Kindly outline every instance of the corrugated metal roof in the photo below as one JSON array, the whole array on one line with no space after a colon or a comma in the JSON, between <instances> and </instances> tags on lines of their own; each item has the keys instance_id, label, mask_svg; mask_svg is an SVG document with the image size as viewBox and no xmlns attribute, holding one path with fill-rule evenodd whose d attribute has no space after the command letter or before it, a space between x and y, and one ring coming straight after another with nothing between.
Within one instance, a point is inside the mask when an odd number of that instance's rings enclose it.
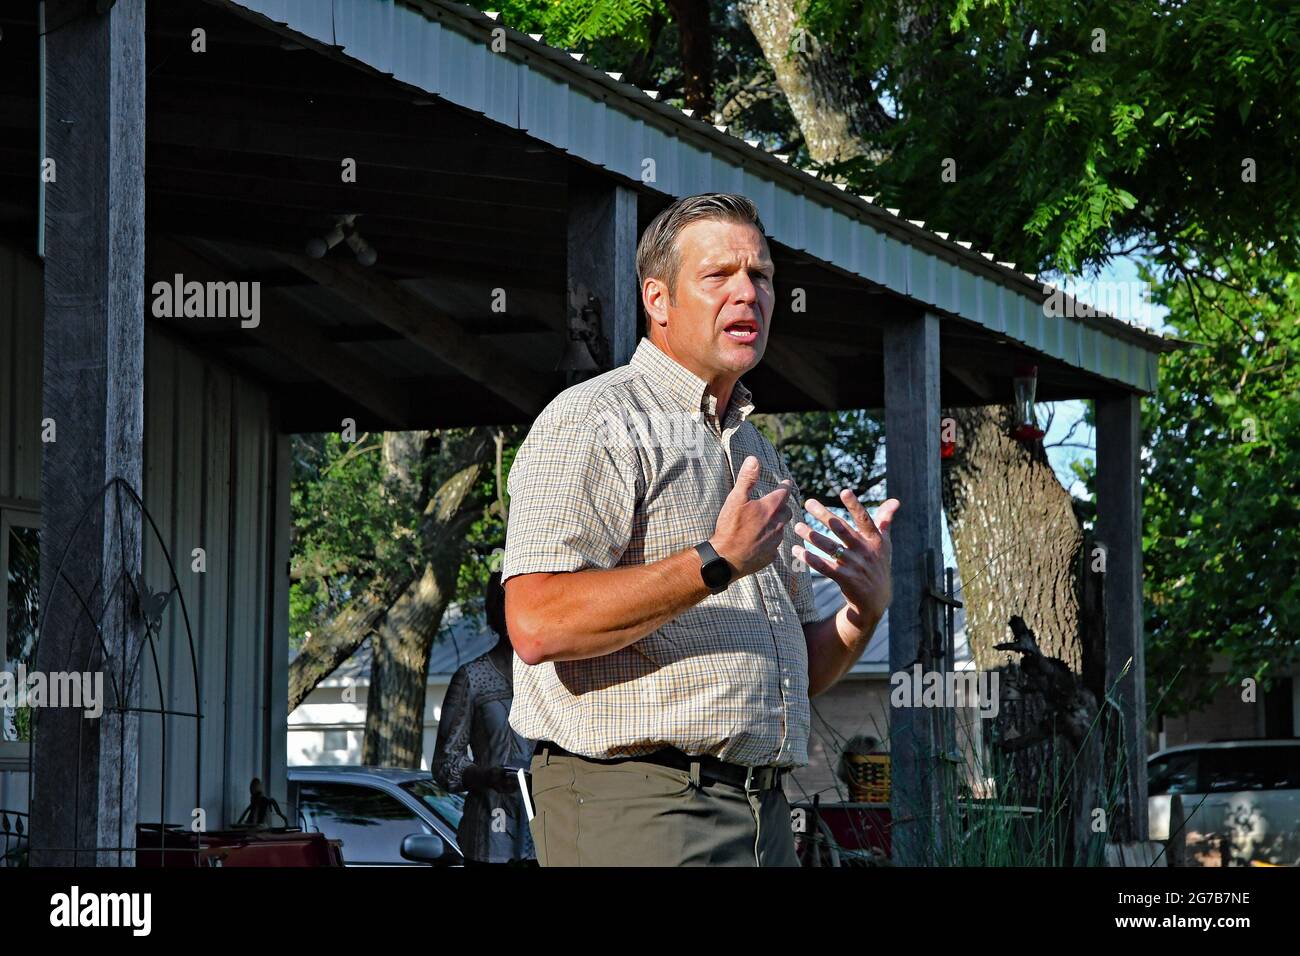
<instances>
[{"instance_id":1,"label":"corrugated metal roof","mask_svg":"<svg viewBox=\"0 0 1300 956\"><path fill-rule=\"evenodd\" d=\"M238 0L238 5L378 71L545 142L618 175L672 196L715 190L739 191L755 199L772 238L941 312L962 317L1028 347L1113 382L1148 392L1155 389L1158 354L1177 345L1136 326L1104 315L1048 315L1043 304L1051 290L1033 276L843 190L588 65L473 8L440 0ZM502 27L508 42L504 53L492 52L489 32Z\"/></svg>"}]
</instances>

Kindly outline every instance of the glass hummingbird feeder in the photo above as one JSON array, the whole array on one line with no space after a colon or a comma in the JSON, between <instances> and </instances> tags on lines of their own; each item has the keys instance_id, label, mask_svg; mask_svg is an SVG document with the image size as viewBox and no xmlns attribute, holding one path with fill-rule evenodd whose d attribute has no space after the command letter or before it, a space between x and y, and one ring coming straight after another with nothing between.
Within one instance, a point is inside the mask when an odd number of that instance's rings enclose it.
<instances>
[{"instance_id":1,"label":"glass hummingbird feeder","mask_svg":"<svg viewBox=\"0 0 1300 956\"><path fill-rule=\"evenodd\" d=\"M1043 439L1045 432L1037 426L1035 411L1035 397L1037 378L1037 366L1025 363L1017 364L1013 380L1015 420L1010 435L1019 442L1028 443Z\"/></svg>"}]
</instances>

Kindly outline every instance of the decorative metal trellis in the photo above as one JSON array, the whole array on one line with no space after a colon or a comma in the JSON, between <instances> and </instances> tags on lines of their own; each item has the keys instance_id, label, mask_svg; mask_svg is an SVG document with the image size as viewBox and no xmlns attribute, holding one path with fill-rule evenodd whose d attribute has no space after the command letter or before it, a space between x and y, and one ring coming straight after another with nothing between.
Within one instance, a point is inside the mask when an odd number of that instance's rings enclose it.
<instances>
[{"instance_id":1,"label":"decorative metal trellis","mask_svg":"<svg viewBox=\"0 0 1300 956\"><path fill-rule=\"evenodd\" d=\"M202 766L201 703L197 657L190 617L173 559L154 520L137 491L124 479L116 476L86 505L63 545L54 580L42 604L32 660L36 663L51 611L73 609L68 626L91 625L93 639L86 641L79 671L88 673L96 665L106 676L106 701L100 718L99 753L115 739L119 754L126 757L128 744L136 749L133 755L138 759L140 719L154 716L160 723L159 810L165 817L168 806L168 722L173 718L193 720L194 808L200 807ZM72 864L130 865L135 862L137 833L124 833L122 796L126 790L126 759L117 760L117 817L114 840L102 842L106 829L98 817L94 842L88 844L83 833L81 763L86 744L87 719L78 720L77 771L71 810L75 823L70 847L43 843L39 823L32 831L32 820L42 817L34 801L43 707L32 709L28 772L28 814L12 814L16 825L5 824L1 832L15 829L14 840L33 862L71 857ZM158 642L164 615L174 594L183 624L193 685L194 711L173 709L159 663ZM113 567L106 566L89 593L83 593L67 572L72 545L90 520L99 518L93 527L105 528L110 516L115 523L109 540L116 543ZM170 860L187 865L197 864L198 847L193 834L164 825L141 827L157 833L159 844L145 850L164 867ZM135 566L134 554L139 553L142 565L146 524L165 560L170 586L160 593L152 590ZM135 703L142 689L141 656L147 647L159 706L150 708ZM62 667L66 670L79 646L74 638ZM114 648L105 639L106 624L114 625ZM177 854L190 854L191 860L177 859ZM167 847L169 833L175 845Z\"/></svg>"}]
</instances>

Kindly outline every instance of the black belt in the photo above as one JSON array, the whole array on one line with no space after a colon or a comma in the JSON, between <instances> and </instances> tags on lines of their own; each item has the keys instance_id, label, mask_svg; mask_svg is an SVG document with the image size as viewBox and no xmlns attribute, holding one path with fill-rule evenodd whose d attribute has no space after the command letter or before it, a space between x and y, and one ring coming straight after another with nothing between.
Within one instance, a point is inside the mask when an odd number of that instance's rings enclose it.
<instances>
[{"instance_id":1,"label":"black belt","mask_svg":"<svg viewBox=\"0 0 1300 956\"><path fill-rule=\"evenodd\" d=\"M721 782L746 791L758 792L779 788L789 768L772 766L752 767L730 763L708 755L691 755L674 747L667 747L644 755L615 758L594 758L570 752L552 742L543 740L536 743L534 754L541 755L545 752L605 765L635 761L647 762L689 772L692 763L699 763L701 786Z\"/></svg>"}]
</instances>

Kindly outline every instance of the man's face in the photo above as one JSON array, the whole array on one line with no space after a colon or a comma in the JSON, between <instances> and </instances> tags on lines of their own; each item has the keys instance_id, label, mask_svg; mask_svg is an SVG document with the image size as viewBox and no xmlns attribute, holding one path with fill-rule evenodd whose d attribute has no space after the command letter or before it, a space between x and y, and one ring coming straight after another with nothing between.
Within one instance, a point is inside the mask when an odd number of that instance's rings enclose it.
<instances>
[{"instance_id":1,"label":"man's face","mask_svg":"<svg viewBox=\"0 0 1300 956\"><path fill-rule=\"evenodd\" d=\"M642 291L651 322L660 326L660 342L666 342L668 354L709 381L737 378L759 364L766 346L774 304L773 267L765 238L753 224L707 220L690 223L678 236L681 265L677 279L675 300L670 300L666 284L648 280Z\"/></svg>"}]
</instances>

